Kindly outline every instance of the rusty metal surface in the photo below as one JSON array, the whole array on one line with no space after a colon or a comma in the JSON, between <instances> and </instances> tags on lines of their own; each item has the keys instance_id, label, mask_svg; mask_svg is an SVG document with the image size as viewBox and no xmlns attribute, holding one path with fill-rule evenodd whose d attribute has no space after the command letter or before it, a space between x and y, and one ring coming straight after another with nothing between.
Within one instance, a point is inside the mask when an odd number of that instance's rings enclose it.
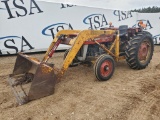
<instances>
[{"instance_id":1,"label":"rusty metal surface","mask_svg":"<svg viewBox=\"0 0 160 120\"><path fill-rule=\"evenodd\" d=\"M44 97L50 95L54 93L54 87L56 83L56 75L54 74L54 70L50 67L45 64L46 63L41 63L38 67L36 73L35 72L34 78L32 82L30 90L28 96L29 100L32 100Z\"/></svg>"},{"instance_id":2,"label":"rusty metal surface","mask_svg":"<svg viewBox=\"0 0 160 120\"><path fill-rule=\"evenodd\" d=\"M31 69L32 64L29 60L22 56L22 54L18 54L17 57L13 72L13 75L22 74L28 71L29 71L30 67Z\"/></svg>"},{"instance_id":3,"label":"rusty metal surface","mask_svg":"<svg viewBox=\"0 0 160 120\"><path fill-rule=\"evenodd\" d=\"M56 83L56 76L54 72L53 64L44 63L40 63L36 58L33 58L29 56L19 53L17 57L14 69L12 74L10 74L8 81L15 96L19 105L25 104L26 103L32 100L38 99L52 94L54 93L54 87Z\"/></svg>"},{"instance_id":4,"label":"rusty metal surface","mask_svg":"<svg viewBox=\"0 0 160 120\"><path fill-rule=\"evenodd\" d=\"M25 92L24 90L23 92L22 85L23 84L19 84L18 86L17 81L17 80L22 77L23 79L24 77L24 75L19 76L9 77L8 82L11 87L11 89L14 94L14 96L15 96L18 103L20 105L24 104L28 102L28 97Z\"/></svg>"},{"instance_id":5,"label":"rusty metal surface","mask_svg":"<svg viewBox=\"0 0 160 120\"><path fill-rule=\"evenodd\" d=\"M29 71L33 65L34 64L36 66L40 63L38 59L31 57L28 56L21 53L18 53L16 61L13 72L13 75L21 74L25 73Z\"/></svg>"}]
</instances>

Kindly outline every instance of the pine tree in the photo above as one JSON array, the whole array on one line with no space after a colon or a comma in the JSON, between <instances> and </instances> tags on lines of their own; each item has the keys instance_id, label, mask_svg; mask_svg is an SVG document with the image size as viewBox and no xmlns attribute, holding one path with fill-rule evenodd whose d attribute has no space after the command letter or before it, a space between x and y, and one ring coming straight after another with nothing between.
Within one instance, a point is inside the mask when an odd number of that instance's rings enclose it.
<instances>
[{"instance_id":1,"label":"pine tree","mask_svg":"<svg viewBox=\"0 0 160 120\"><path fill-rule=\"evenodd\" d=\"M160 7L154 6L152 7L145 8L130 10L133 12L146 13L155 13L160 12Z\"/></svg>"}]
</instances>

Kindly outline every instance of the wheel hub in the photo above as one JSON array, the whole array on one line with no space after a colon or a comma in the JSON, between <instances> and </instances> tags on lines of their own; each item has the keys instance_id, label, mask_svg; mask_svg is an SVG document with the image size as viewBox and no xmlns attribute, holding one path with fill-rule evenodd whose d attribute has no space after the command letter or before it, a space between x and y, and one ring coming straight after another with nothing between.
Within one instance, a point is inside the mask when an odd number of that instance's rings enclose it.
<instances>
[{"instance_id":1,"label":"wheel hub","mask_svg":"<svg viewBox=\"0 0 160 120\"><path fill-rule=\"evenodd\" d=\"M102 76L106 76L105 77L109 75L112 71L113 68L112 63L111 61L107 60L103 62L100 69Z\"/></svg>"},{"instance_id":2,"label":"wheel hub","mask_svg":"<svg viewBox=\"0 0 160 120\"><path fill-rule=\"evenodd\" d=\"M149 55L149 43L148 42L144 42L142 43L141 43L138 54L138 57L140 61L146 61L147 59L148 53Z\"/></svg>"},{"instance_id":3,"label":"wheel hub","mask_svg":"<svg viewBox=\"0 0 160 120\"><path fill-rule=\"evenodd\" d=\"M110 68L106 65L104 68L105 71L108 71L109 69Z\"/></svg>"}]
</instances>

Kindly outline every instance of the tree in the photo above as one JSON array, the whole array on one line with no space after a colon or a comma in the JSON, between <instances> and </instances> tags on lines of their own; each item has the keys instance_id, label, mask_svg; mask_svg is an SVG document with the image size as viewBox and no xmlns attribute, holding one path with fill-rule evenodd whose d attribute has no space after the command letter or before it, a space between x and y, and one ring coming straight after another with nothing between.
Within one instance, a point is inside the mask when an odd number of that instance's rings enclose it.
<instances>
[{"instance_id":1,"label":"tree","mask_svg":"<svg viewBox=\"0 0 160 120\"><path fill-rule=\"evenodd\" d=\"M154 6L152 7L145 8L130 10L133 12L146 13L155 13L160 12L160 7Z\"/></svg>"}]
</instances>

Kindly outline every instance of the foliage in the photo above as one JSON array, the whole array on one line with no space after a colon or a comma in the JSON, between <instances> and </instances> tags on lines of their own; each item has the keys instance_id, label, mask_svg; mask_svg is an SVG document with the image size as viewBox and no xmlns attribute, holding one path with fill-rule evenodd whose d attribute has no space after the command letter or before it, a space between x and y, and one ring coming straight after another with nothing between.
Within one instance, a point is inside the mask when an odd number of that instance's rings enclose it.
<instances>
[{"instance_id":1,"label":"foliage","mask_svg":"<svg viewBox=\"0 0 160 120\"><path fill-rule=\"evenodd\" d=\"M160 12L160 7L154 6L152 7L145 8L130 10L133 12L146 13L155 13Z\"/></svg>"}]
</instances>

